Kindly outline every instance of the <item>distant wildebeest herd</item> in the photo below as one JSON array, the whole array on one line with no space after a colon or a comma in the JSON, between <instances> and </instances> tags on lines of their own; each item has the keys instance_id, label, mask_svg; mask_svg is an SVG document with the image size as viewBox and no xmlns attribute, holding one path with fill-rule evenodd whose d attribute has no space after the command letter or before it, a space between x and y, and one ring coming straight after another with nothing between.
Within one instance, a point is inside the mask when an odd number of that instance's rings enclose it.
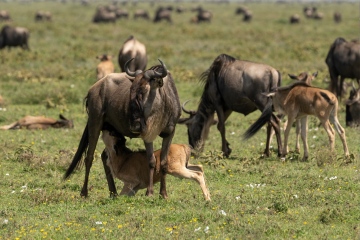
<instances>
[{"instance_id":1,"label":"distant wildebeest herd","mask_svg":"<svg viewBox=\"0 0 360 240\"><path fill-rule=\"evenodd\" d=\"M124 186L120 194L134 196L139 189L147 188L146 195L150 196L154 193L153 184L160 181L160 195L167 199L166 174L196 180L201 187L205 200L210 200L210 193L206 186L202 165L189 164L190 152L202 152L211 126L216 124L221 136L221 149L225 157L229 157L232 151L226 138L225 123L233 111L246 115L258 110L262 112L260 117L244 134L244 140L252 137L263 125L267 124L266 146L263 154L270 157L270 143L273 132L276 136L279 157L286 157L288 151L288 140L291 127L296 122L297 140L295 150L299 151L299 140L300 132L304 147L303 161L309 158L307 139L307 115L314 115L319 119L329 137L330 149L334 149L336 131L341 138L345 157L349 156L345 133L337 118L339 102L344 93L344 78L357 79L358 89L353 83L349 98L346 102L346 126L356 127L360 125L360 43L356 41L348 41L340 37L333 42L325 59L331 79L328 90L310 86L317 73L311 74L288 75L298 81L288 86L282 86L282 76L278 70L266 64L236 59L228 54L221 54L215 58L209 68L202 73L200 80L205 84L197 110L186 110L185 103L181 105L173 77L163 62L147 69L148 58L145 45L133 36L129 36L124 42L118 52L117 58L120 72L116 72L111 55L103 54L96 57L100 61L96 67L96 81L86 94L85 101L88 117L76 153L64 176L66 180L80 164L84 154L85 170L85 177L81 193L84 198L88 196L89 175L100 133L106 146L101 156L110 194L115 197L117 193L114 181L114 176L124 182ZM24 128L31 129L62 128L73 128L73 122L61 116L59 120L42 117L27 116L17 121L0 128L5 130ZM28 50L29 31L25 28L16 27L6 24L0 32L0 48L21 47ZM98 7L92 19L93 23L114 22L118 19L130 17L126 10L110 5ZM172 143L177 124L185 124L188 130L188 145ZM153 22L166 21L173 24L171 16L174 9L169 7L159 7L154 14ZM214 15L200 6L190 10L198 13L190 21L195 23L206 22L210 23ZM126 138L140 138L144 143L145 151L132 151L126 147ZM251 23L254 13L245 7L240 7L235 11L235 15L243 15L243 21ZM320 20L325 16L316 9L306 7L303 12L307 18ZM52 13L40 11L35 14L35 21L52 21ZM145 10L139 9L134 12L133 18L150 20L150 14ZM155 151L152 144L158 135L163 139L161 149ZM281 136L281 119L287 117L283 143ZM0 11L0 20L11 21L10 15L5 11ZM289 23L300 23L300 15L292 15ZM334 19L338 24L341 20L341 14L335 12ZM177 8L175 13L182 13L185 9ZM180 118L182 111L190 116Z\"/></svg>"}]
</instances>

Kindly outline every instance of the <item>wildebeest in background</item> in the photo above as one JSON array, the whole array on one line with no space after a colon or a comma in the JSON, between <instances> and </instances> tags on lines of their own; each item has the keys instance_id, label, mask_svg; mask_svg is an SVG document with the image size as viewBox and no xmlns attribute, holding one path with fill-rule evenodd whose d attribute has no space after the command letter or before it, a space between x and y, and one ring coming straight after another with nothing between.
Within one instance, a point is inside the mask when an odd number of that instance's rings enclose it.
<instances>
[{"instance_id":1,"label":"wildebeest in background","mask_svg":"<svg viewBox=\"0 0 360 240\"><path fill-rule=\"evenodd\" d=\"M150 15L149 15L148 11L141 9L137 9L134 13L134 17L133 17L135 20L139 18L142 19L148 20L150 19Z\"/></svg>"},{"instance_id":2,"label":"wildebeest in background","mask_svg":"<svg viewBox=\"0 0 360 240\"><path fill-rule=\"evenodd\" d=\"M303 11L305 16L306 16L306 18L312 19L319 20L323 19L324 15L322 12L318 12L318 11L316 7L304 7Z\"/></svg>"},{"instance_id":3,"label":"wildebeest in background","mask_svg":"<svg viewBox=\"0 0 360 240\"><path fill-rule=\"evenodd\" d=\"M166 164L170 146L175 132L175 128L181 113L181 108L178 95L173 78L163 62L159 60L162 64L152 67L145 71L138 70L131 72L125 64L126 73L113 73L108 75L95 83L90 89L86 97L86 105L88 116L88 120L79 144L78 149L73 159L71 164L65 174L64 179L68 178L80 162L83 154L85 153L85 178L81 193L82 196L88 196L88 185L89 175L97 143L101 130L111 129L119 134L132 138L141 138L144 142L146 150L146 158L150 167L149 178L149 185L147 189L147 195L153 195L153 175L156 161L153 152L153 141L159 136L163 138L160 157L161 159L161 170L163 173L161 180L160 194L165 198L167 197L165 180L166 172ZM116 195L117 193L113 178L107 175L108 184L111 195ZM111 171L105 165L106 172Z\"/></svg>"},{"instance_id":4,"label":"wildebeest in background","mask_svg":"<svg viewBox=\"0 0 360 240\"><path fill-rule=\"evenodd\" d=\"M113 135L112 132L103 130L102 139L106 146L106 148L101 155L104 166L106 165L110 168L112 176L121 180L124 184L122 189L120 195L134 196L138 191L138 190L146 188L149 184L149 178L148 174L150 169L147 160L145 150L133 152L126 147L126 139L122 136L118 137ZM167 158L167 173L176 177L190 179L196 181L201 187L205 200L210 200L210 194L206 186L203 169L201 165L194 165L189 163L191 153L191 149L188 145L182 144L170 144L169 151ZM161 149L154 152L157 168L160 168L160 157ZM159 182L162 174L161 170L160 172L154 172L153 182L155 183Z\"/></svg>"},{"instance_id":5,"label":"wildebeest in background","mask_svg":"<svg viewBox=\"0 0 360 240\"><path fill-rule=\"evenodd\" d=\"M62 115L60 113L58 121L55 119L42 116L26 116L17 121L12 123L8 125L2 126L0 128L1 130L5 130L24 129L22 128L34 130L37 129L46 129L51 127L54 128L74 128L73 121L66 118Z\"/></svg>"},{"instance_id":6,"label":"wildebeest in background","mask_svg":"<svg viewBox=\"0 0 360 240\"><path fill-rule=\"evenodd\" d=\"M16 47L18 46L24 49L29 50L28 41L29 37L29 33L28 29L21 27L13 27L8 25L4 25L0 33L0 49L7 47L10 49L10 47Z\"/></svg>"},{"instance_id":7,"label":"wildebeest in background","mask_svg":"<svg viewBox=\"0 0 360 240\"><path fill-rule=\"evenodd\" d=\"M338 37L333 43L330 48L325 61L328 67L331 79L330 84L330 91L336 94L340 99L342 96L342 92L345 78L357 79L359 84L360 78L360 43L352 41L348 43L344 38ZM340 83L338 79L340 75Z\"/></svg>"},{"instance_id":8,"label":"wildebeest in background","mask_svg":"<svg viewBox=\"0 0 360 240\"><path fill-rule=\"evenodd\" d=\"M234 58L225 54L220 54L213 62L209 69L201 75L201 79L205 84L204 90L197 111L188 111L183 107L184 112L190 114L190 118L181 118L178 124L186 124L188 128L188 136L189 144L196 150L202 151L211 126L214 121L214 114L217 113L218 119L218 123L217 127L221 134L222 146L222 152L227 158L230 154L231 150L225 136L225 122L233 111L247 115L257 110L263 111L269 99L262 94L280 86L281 82L281 75L277 70L267 65L263 64L240 60ZM268 125L266 149L264 153L268 156L270 155L270 142L271 128L274 128L278 143L278 156L282 155L281 154L280 120L273 114Z\"/></svg>"},{"instance_id":9,"label":"wildebeest in background","mask_svg":"<svg viewBox=\"0 0 360 240\"><path fill-rule=\"evenodd\" d=\"M11 19L9 12L5 10L0 10L0 21L10 21Z\"/></svg>"},{"instance_id":10,"label":"wildebeest in background","mask_svg":"<svg viewBox=\"0 0 360 240\"><path fill-rule=\"evenodd\" d=\"M161 7L160 7L156 10L155 15L153 22L159 22L163 20L168 21L166 22L172 23L171 12L172 11L167 8Z\"/></svg>"},{"instance_id":11,"label":"wildebeest in background","mask_svg":"<svg viewBox=\"0 0 360 240\"><path fill-rule=\"evenodd\" d=\"M115 14L116 14L116 18L118 19L122 19L123 18L128 19L129 17L129 12L127 10L123 9L116 9Z\"/></svg>"},{"instance_id":12,"label":"wildebeest in background","mask_svg":"<svg viewBox=\"0 0 360 240\"><path fill-rule=\"evenodd\" d=\"M99 80L109 74L115 72L115 68L113 63L111 59L112 59L112 56L105 54L95 57L100 60L100 62L97 66L96 71L97 76L97 80Z\"/></svg>"},{"instance_id":13,"label":"wildebeest in background","mask_svg":"<svg viewBox=\"0 0 360 240\"><path fill-rule=\"evenodd\" d=\"M250 22L252 19L252 15L253 17L252 10L251 12L248 8L244 7L241 7L237 8L237 9L235 13L237 15L243 15L243 21L246 22Z\"/></svg>"},{"instance_id":14,"label":"wildebeest in background","mask_svg":"<svg viewBox=\"0 0 360 240\"><path fill-rule=\"evenodd\" d=\"M146 67L147 63L147 59L146 48L144 44L137 40L134 36L130 36L124 43L121 49L119 50L118 59L119 66L122 72L126 71L125 64L129 59L134 59L129 65L129 69L132 71L140 70L144 71Z\"/></svg>"},{"instance_id":15,"label":"wildebeest in background","mask_svg":"<svg viewBox=\"0 0 360 240\"><path fill-rule=\"evenodd\" d=\"M116 16L115 12L109 11L107 7L101 6L99 6L96 10L95 14L93 17L93 23L110 22L115 23L116 19L117 19Z\"/></svg>"},{"instance_id":16,"label":"wildebeest in background","mask_svg":"<svg viewBox=\"0 0 360 240\"><path fill-rule=\"evenodd\" d=\"M288 123L285 130L284 138L283 157L287 154L288 139L291 127L296 119L301 119L301 132L304 148L304 153L303 160L308 160L307 125L305 116L310 115L314 115L320 120L322 125L327 133L329 138L330 149L334 151L335 137L335 133L333 128L330 123L331 122L334 126L342 141L345 156L349 156L349 153L346 141L345 131L339 122L337 117L338 103L336 96L328 90L309 86L304 82L299 81L289 86L281 87L273 91L266 94L269 97L270 101L257 121L248 129L244 135L244 138L247 139L251 137L270 119L273 114L273 110L280 114L285 114L288 118Z\"/></svg>"},{"instance_id":17,"label":"wildebeest in background","mask_svg":"<svg viewBox=\"0 0 360 240\"><path fill-rule=\"evenodd\" d=\"M212 13L209 11L204 9L200 6L196 8L191 9L193 10L191 11L196 11L198 12L196 16L191 19L192 24L193 23L197 23L206 22L210 23L212 18Z\"/></svg>"},{"instance_id":18,"label":"wildebeest in background","mask_svg":"<svg viewBox=\"0 0 360 240\"><path fill-rule=\"evenodd\" d=\"M289 22L292 24L296 24L300 23L300 16L298 14L294 14L290 17Z\"/></svg>"},{"instance_id":19,"label":"wildebeest in background","mask_svg":"<svg viewBox=\"0 0 360 240\"><path fill-rule=\"evenodd\" d=\"M247 7L243 6L238 7L235 11L236 16L237 15L241 15L248 11L249 11Z\"/></svg>"},{"instance_id":20,"label":"wildebeest in background","mask_svg":"<svg viewBox=\"0 0 360 240\"><path fill-rule=\"evenodd\" d=\"M37 11L35 14L35 21L52 21L52 14L50 12L46 11Z\"/></svg>"},{"instance_id":21,"label":"wildebeest in background","mask_svg":"<svg viewBox=\"0 0 360 240\"><path fill-rule=\"evenodd\" d=\"M333 19L335 23L340 23L342 20L342 16L340 12L334 12Z\"/></svg>"},{"instance_id":22,"label":"wildebeest in background","mask_svg":"<svg viewBox=\"0 0 360 240\"><path fill-rule=\"evenodd\" d=\"M346 102L346 125L351 127L355 127L360 126L360 87L357 89L356 90L353 84L352 89L350 92L350 95L347 101Z\"/></svg>"}]
</instances>

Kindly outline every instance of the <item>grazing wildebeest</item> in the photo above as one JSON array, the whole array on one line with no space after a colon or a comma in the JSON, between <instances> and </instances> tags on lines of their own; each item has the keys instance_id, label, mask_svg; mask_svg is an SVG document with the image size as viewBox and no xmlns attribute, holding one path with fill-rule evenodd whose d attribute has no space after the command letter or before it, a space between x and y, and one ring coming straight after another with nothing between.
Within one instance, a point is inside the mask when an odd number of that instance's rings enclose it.
<instances>
[{"instance_id":1,"label":"grazing wildebeest","mask_svg":"<svg viewBox=\"0 0 360 240\"><path fill-rule=\"evenodd\" d=\"M153 22L159 22L163 20L168 21L166 22L172 23L171 12L172 11L168 9L163 7L160 7L156 10L155 15Z\"/></svg>"},{"instance_id":2,"label":"grazing wildebeest","mask_svg":"<svg viewBox=\"0 0 360 240\"><path fill-rule=\"evenodd\" d=\"M50 12L46 11L45 12L41 11L37 11L35 14L35 21L52 21L52 14Z\"/></svg>"},{"instance_id":3,"label":"grazing wildebeest","mask_svg":"<svg viewBox=\"0 0 360 240\"><path fill-rule=\"evenodd\" d=\"M100 60L100 62L97 66L96 71L97 76L97 80L99 80L109 74L115 72L115 68L113 62L111 61L112 57L112 56L105 54L95 57Z\"/></svg>"},{"instance_id":4,"label":"grazing wildebeest","mask_svg":"<svg viewBox=\"0 0 360 240\"><path fill-rule=\"evenodd\" d=\"M161 170L163 173L161 180L160 194L165 198L167 197L165 179L167 158L171 142L175 132L175 127L181 114L181 108L178 95L173 78L163 62L159 60L161 64L144 71L139 70L132 72L127 68L129 61L126 65L126 73L113 73L108 75L95 83L90 89L86 97L86 106L88 114L88 120L81 139L79 145L78 149L69 167L64 176L65 179L69 177L81 160L82 156L85 151L85 178L81 193L82 196L88 196L88 185L89 175L97 143L101 130L107 128L104 126L110 126L119 134L133 138L141 138L144 142L146 150L146 157L150 167L149 176L149 184L146 194L149 196L153 195L153 175L156 161L153 152L153 142L157 136L163 138L160 157L161 159ZM117 194L113 179L107 178L111 196Z\"/></svg>"},{"instance_id":5,"label":"grazing wildebeest","mask_svg":"<svg viewBox=\"0 0 360 240\"><path fill-rule=\"evenodd\" d=\"M245 12L249 11L247 7L243 6L238 7L235 11L235 14L238 15L244 14Z\"/></svg>"},{"instance_id":6,"label":"grazing wildebeest","mask_svg":"<svg viewBox=\"0 0 360 240\"><path fill-rule=\"evenodd\" d=\"M9 12L5 10L0 10L0 21L10 21L11 19Z\"/></svg>"},{"instance_id":7,"label":"grazing wildebeest","mask_svg":"<svg viewBox=\"0 0 360 240\"><path fill-rule=\"evenodd\" d=\"M10 48L11 47L15 47L19 46L24 49L29 50L28 41L29 37L29 33L28 29L21 27L12 27L8 25L5 25L2 29L0 33L0 49L2 49L6 47Z\"/></svg>"},{"instance_id":8,"label":"grazing wildebeest","mask_svg":"<svg viewBox=\"0 0 360 240\"><path fill-rule=\"evenodd\" d=\"M134 18L135 20L139 18L146 19L144 20L149 20L150 18L148 11L141 9L139 9L135 11L134 14Z\"/></svg>"},{"instance_id":9,"label":"grazing wildebeest","mask_svg":"<svg viewBox=\"0 0 360 240\"><path fill-rule=\"evenodd\" d=\"M123 18L128 19L129 17L129 12L127 10L123 9L117 9L115 12L117 19L119 19Z\"/></svg>"},{"instance_id":10,"label":"grazing wildebeest","mask_svg":"<svg viewBox=\"0 0 360 240\"><path fill-rule=\"evenodd\" d=\"M106 147L101 156L104 166L107 165L110 169L112 176L116 177L122 181L124 185L120 193L122 195L134 196L138 190L146 188L149 184L149 167L147 163L146 153L145 150L133 152L125 146L126 140L123 136L118 137L111 132L104 130L103 131L102 137ZM191 153L191 149L188 145L182 144L170 144L169 151L167 158L167 173L173 176L181 178L191 179L197 182L201 187L205 200L210 201L210 195L205 182L203 169L202 165L194 165L189 163ZM157 169L160 165L160 156L161 150L154 151ZM153 181L155 183L159 182L162 174L162 172L156 172L155 170Z\"/></svg>"},{"instance_id":11,"label":"grazing wildebeest","mask_svg":"<svg viewBox=\"0 0 360 240\"><path fill-rule=\"evenodd\" d=\"M335 23L340 23L342 20L342 16L340 12L334 12L333 19Z\"/></svg>"},{"instance_id":12,"label":"grazing wildebeest","mask_svg":"<svg viewBox=\"0 0 360 240\"><path fill-rule=\"evenodd\" d=\"M350 95L347 101L346 102L346 125L352 127L360 126L360 87L357 89L356 90L353 84L352 89L350 92Z\"/></svg>"},{"instance_id":13,"label":"grazing wildebeest","mask_svg":"<svg viewBox=\"0 0 360 240\"><path fill-rule=\"evenodd\" d=\"M73 121L66 118L62 115L60 113L58 121L55 119L42 116L26 116L23 118L19 119L19 120L8 125L2 126L0 128L1 130L5 130L22 129L24 129L22 128L34 130L32 129L46 129L51 127L54 128L73 128Z\"/></svg>"},{"instance_id":14,"label":"grazing wildebeest","mask_svg":"<svg viewBox=\"0 0 360 240\"><path fill-rule=\"evenodd\" d=\"M342 96L343 85L345 78L357 79L358 83L360 82L360 43L351 41L352 42L347 42L344 38L338 37L333 43L330 48L325 61L328 67L331 79L330 84L330 91L336 94L340 99ZM340 85L338 79L340 75Z\"/></svg>"},{"instance_id":15,"label":"grazing wildebeest","mask_svg":"<svg viewBox=\"0 0 360 240\"><path fill-rule=\"evenodd\" d=\"M200 79L206 84L197 111L186 111L183 106L183 111L191 115L189 118L183 118L179 120L179 124L186 124L188 128L188 136L189 144L196 150L203 150L204 144L208 134L210 126L214 120L214 114L216 111L218 118L218 123L217 127L220 132L222 141L222 152L227 158L231 152L229 145L225 137L225 122L229 116L233 111L247 115L257 110L263 111L269 99L261 93L270 91L274 88L279 87L281 83L281 75L277 70L267 65L248 61L238 60L226 54L220 54L214 61L208 70L203 73ZM270 151L269 145L271 132L271 127L274 127L278 143L278 155L281 156L280 120L273 114L268 125L266 149L264 153L269 157Z\"/></svg>"},{"instance_id":16,"label":"grazing wildebeest","mask_svg":"<svg viewBox=\"0 0 360 240\"><path fill-rule=\"evenodd\" d=\"M299 81L289 86L281 87L272 92L266 94L271 100L264 110L259 119L248 129L244 135L245 140L251 137L271 118L273 110L288 117L288 123L285 130L283 153L284 157L287 153L287 146L289 134L292 125L296 119L301 119L301 134L304 147L304 153L303 160L307 160L308 158L307 129L306 128L307 124L304 117L308 115L314 115L320 120L322 125L327 133L329 138L330 148L332 150L334 149L335 139L335 133L333 128L330 123L331 122L334 126L340 137L343 145L345 156L349 156L349 153L346 141L345 131L339 122L337 117L338 103L336 96L334 94L327 90L310 86L304 82Z\"/></svg>"},{"instance_id":17,"label":"grazing wildebeest","mask_svg":"<svg viewBox=\"0 0 360 240\"><path fill-rule=\"evenodd\" d=\"M93 17L93 23L97 23L106 22L104 23L110 22L115 23L115 22L117 18L115 12L109 11L108 11L106 7L98 7L96 11L94 16Z\"/></svg>"},{"instance_id":18,"label":"grazing wildebeest","mask_svg":"<svg viewBox=\"0 0 360 240\"><path fill-rule=\"evenodd\" d=\"M144 71L146 67L147 63L147 59L146 48L144 44L137 40L134 36L130 36L124 43L122 47L119 51L118 58L118 62L119 66L123 73L126 70L125 65L126 62L131 59L134 58L134 60L130 63L129 68L132 71L140 70Z\"/></svg>"},{"instance_id":19,"label":"grazing wildebeest","mask_svg":"<svg viewBox=\"0 0 360 240\"><path fill-rule=\"evenodd\" d=\"M295 14L291 16L289 20L290 23L292 24L296 24L300 23L300 16L297 14Z\"/></svg>"}]
</instances>

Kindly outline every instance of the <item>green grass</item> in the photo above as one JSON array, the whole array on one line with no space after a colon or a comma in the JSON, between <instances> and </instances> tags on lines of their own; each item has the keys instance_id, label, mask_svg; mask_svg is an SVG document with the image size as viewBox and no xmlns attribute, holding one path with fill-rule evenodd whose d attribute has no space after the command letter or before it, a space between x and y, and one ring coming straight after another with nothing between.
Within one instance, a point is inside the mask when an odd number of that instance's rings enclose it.
<instances>
[{"instance_id":1,"label":"green grass","mask_svg":"<svg viewBox=\"0 0 360 240\"><path fill-rule=\"evenodd\" d=\"M30 28L30 52L17 49L0 51L0 93L6 100L5 110L0 111L0 125L8 124L26 115L44 115L56 118L60 112L74 120L74 129L49 129L45 131L1 131L0 143L0 239L240 239L358 239L360 235L359 129L346 128L347 141L352 158L344 159L340 139L336 136L336 152L329 152L327 135L314 118L310 118L308 140L310 148L309 162L300 162L302 155L291 152L285 163L276 157L277 148L273 147L271 158L261 158L265 142L265 129L246 142L242 141L242 134L259 117L259 111L245 117L235 113L226 121L226 135L233 151L229 159L222 159L220 136L216 127L212 128L203 153L191 162L203 164L212 201L205 203L199 186L194 182L167 177L169 200L164 200L156 196L146 198L144 189L134 197L120 197L110 200L100 157L104 144L99 141L93 166L91 170L89 199L82 199L80 193L84 176L84 168L79 169L67 182L62 177L76 151L87 117L82 103L87 90L95 81L96 56L105 52L112 55L117 68L117 54L124 40L133 35L146 44L149 57L149 67L158 63L156 59L161 58L172 73L182 102L190 99L188 109L196 109L203 87L197 80L219 54L226 53L234 57L268 64L280 70L284 84L290 83L287 73L297 74L303 71L320 72L313 85L326 88L329 75L324 61L331 43L339 36L349 39L359 38L358 4L316 4L326 17L321 21L312 21L302 17L300 25L292 26L287 22L292 13L302 14L303 4L246 4L255 13L252 23L244 23L234 13L238 4L201 4L215 14L211 24L194 25L188 22L195 13L173 14L173 24L126 20L121 20L113 24L91 24L96 4L85 7L77 3L37 2L31 4L17 3L2 3L1 8L9 11L13 19L11 24ZM53 15L53 23L37 23L33 20L36 10L50 11ZM188 143L186 126L178 125L173 143ZM345 127L345 107L342 99L338 113L341 124ZM333 24L332 15L335 10L342 12L343 23ZM132 149L143 148L143 143L137 138L128 141ZM136 8L147 8L152 16L156 8L142 2ZM290 148L295 147L294 128L290 137ZM156 148L160 148L160 137L155 143ZM131 16L135 7L128 5ZM198 6L187 3L185 7ZM118 190L123 186L117 181Z\"/></svg>"}]
</instances>

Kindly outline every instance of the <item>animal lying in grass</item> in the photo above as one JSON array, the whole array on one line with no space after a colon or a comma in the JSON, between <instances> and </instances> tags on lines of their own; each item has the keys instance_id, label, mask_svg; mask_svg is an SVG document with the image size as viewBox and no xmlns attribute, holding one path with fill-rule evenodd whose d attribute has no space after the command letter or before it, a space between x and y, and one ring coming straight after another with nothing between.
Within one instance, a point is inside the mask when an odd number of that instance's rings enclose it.
<instances>
[{"instance_id":1,"label":"animal lying in grass","mask_svg":"<svg viewBox=\"0 0 360 240\"><path fill-rule=\"evenodd\" d=\"M26 116L17 121L12 123L8 125L2 126L0 128L1 130L5 130L24 129L22 128L29 129L46 129L50 127L55 128L73 128L73 121L71 120L66 119L63 115L59 114L59 120L42 116Z\"/></svg>"},{"instance_id":2,"label":"animal lying in grass","mask_svg":"<svg viewBox=\"0 0 360 240\"><path fill-rule=\"evenodd\" d=\"M328 135L331 150L334 150L335 138L335 133L333 128L330 123L331 122L334 126L340 137L342 142L345 155L349 157L349 153L346 141L345 131L339 122L337 117L338 105L337 97L334 94L327 90L310 86L304 82L299 81L289 86L281 87L272 92L264 94L267 96L272 98L271 99L260 117L245 133L244 138L247 139L254 135L271 117L273 109L280 114L285 114L288 118L288 123L285 130L284 145L284 157L287 153L287 149L289 133L292 125L296 119L301 119L301 134L304 147L304 155L303 160L307 160L308 156L307 131L307 124L305 116L310 115L317 116Z\"/></svg>"},{"instance_id":3,"label":"animal lying in grass","mask_svg":"<svg viewBox=\"0 0 360 240\"><path fill-rule=\"evenodd\" d=\"M122 135L112 136L116 134L103 129L102 137L106 147L102 154L102 160L104 165L105 171L108 175L107 167L109 167L112 175L121 180L124 184L120 195L134 196L138 190L147 188L149 181L149 165L146 156L146 151L139 151L133 152L125 146L126 140ZM169 150L167 166L167 173L175 177L191 179L199 183L203 193L205 200L210 201L210 194L206 186L202 165L193 165L188 162L191 154L191 150L189 146L184 144L171 144ZM156 160L156 167L157 171L154 171L154 177L153 182L156 183L160 181L162 171L158 171L160 168L160 157L161 149L154 152Z\"/></svg>"}]
</instances>

